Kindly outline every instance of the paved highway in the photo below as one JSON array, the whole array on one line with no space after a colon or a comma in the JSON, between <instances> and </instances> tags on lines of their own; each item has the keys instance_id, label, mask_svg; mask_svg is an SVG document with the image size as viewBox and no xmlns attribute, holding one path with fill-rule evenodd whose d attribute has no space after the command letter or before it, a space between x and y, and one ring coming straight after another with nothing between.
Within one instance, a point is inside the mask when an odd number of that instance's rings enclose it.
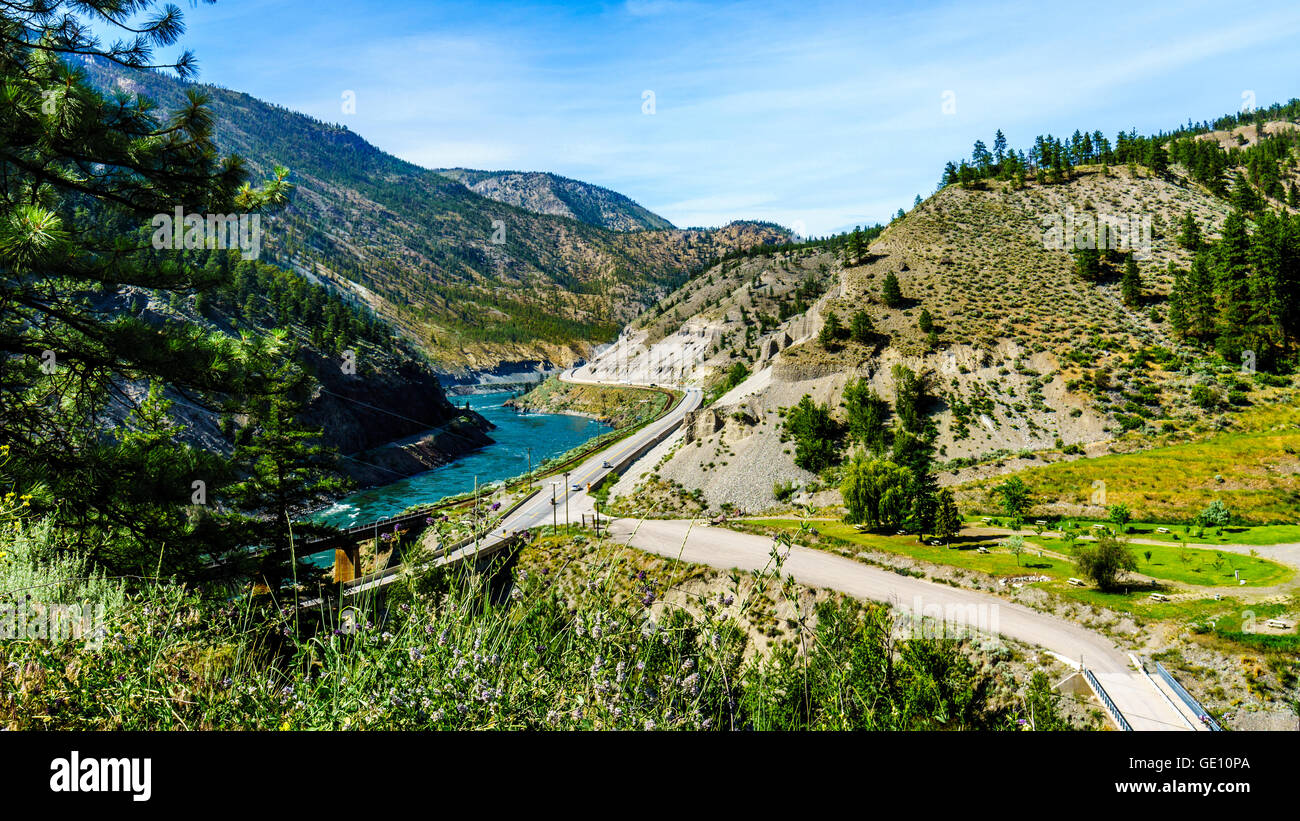
<instances>
[{"instance_id":1,"label":"paved highway","mask_svg":"<svg viewBox=\"0 0 1300 821\"><path fill-rule=\"evenodd\" d=\"M490 553L498 548L515 533L555 523L562 525L566 522L566 494L569 521L578 521L583 513L590 515L594 510L594 500L587 491L612 471L625 469L640 449L659 441L678 429L687 413L698 408L703 400L703 391L696 387L681 387L659 384L657 386L683 391L683 398L663 416L569 470L567 486L563 475L539 480L537 489L515 510L511 512L488 534L479 539L477 545L472 544L441 557L438 563L448 563L461 560L477 553ZM401 567L394 567L376 576L368 577L347 589L352 594L390 583L397 577ZM603 384L588 380L576 379L567 371L560 375L561 380L591 384ZM623 382L618 384L647 387L638 383Z\"/></svg>"},{"instance_id":2,"label":"paved highway","mask_svg":"<svg viewBox=\"0 0 1300 821\"><path fill-rule=\"evenodd\" d=\"M594 486L612 471L625 469L632 456L648 444L659 441L679 427L687 413L698 408L703 400L703 391L696 387L676 388L684 392L683 398L664 416L568 471L567 486L563 475L541 480L541 489L536 495L498 524L492 539L499 540L503 534L553 523L565 524L566 493L570 521L576 521L581 514L594 512L594 502L587 489ZM568 371L559 377L564 381L601 384L573 378ZM556 502L552 508L552 494Z\"/></svg>"},{"instance_id":3,"label":"paved highway","mask_svg":"<svg viewBox=\"0 0 1300 821\"><path fill-rule=\"evenodd\" d=\"M995 596L905 576L821 550L794 545L781 570L804 586L832 589L860 598L888 603L903 611L940 619L987 633L994 633L1046 649L1077 668L1079 661L1092 670L1134 730L1187 730L1192 728L1159 688L1133 666L1128 655L1107 638L1080 625ZM756 571L769 567L772 539L684 520L617 520L610 524L610 535L624 544L651 553L725 570L736 569Z\"/></svg>"}]
</instances>

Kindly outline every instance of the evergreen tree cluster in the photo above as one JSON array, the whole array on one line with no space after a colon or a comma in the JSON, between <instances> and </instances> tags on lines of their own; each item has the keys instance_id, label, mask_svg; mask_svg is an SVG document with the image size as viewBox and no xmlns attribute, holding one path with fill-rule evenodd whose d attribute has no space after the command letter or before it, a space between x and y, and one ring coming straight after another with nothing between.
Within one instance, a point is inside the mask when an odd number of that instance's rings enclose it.
<instances>
[{"instance_id":1,"label":"evergreen tree cluster","mask_svg":"<svg viewBox=\"0 0 1300 821\"><path fill-rule=\"evenodd\" d=\"M840 426L825 403L815 403L809 395L804 395L798 404L788 410L783 421L783 436L795 440L794 462L798 467L817 473L839 462L839 443L842 433Z\"/></svg>"},{"instance_id":2,"label":"evergreen tree cluster","mask_svg":"<svg viewBox=\"0 0 1300 821\"><path fill-rule=\"evenodd\" d=\"M1118 164L1143 165L1158 173L1165 172L1169 160L1160 137L1140 137L1135 131L1117 133L1114 144L1100 131L1084 132L1077 130L1068 138L1058 138L1050 134L1037 136L1032 147L1027 150L1009 149L1003 132L999 129L996 133L991 151L981 139L975 142L970 159L947 163L939 187L957 184L967 188L992 179L1014 182L1018 186L1031 176L1041 183L1058 183L1070 180L1077 166L1089 164L1113 165Z\"/></svg>"},{"instance_id":3,"label":"evergreen tree cluster","mask_svg":"<svg viewBox=\"0 0 1300 821\"><path fill-rule=\"evenodd\" d=\"M890 424L890 406L863 378L846 385L842 403L847 415L847 431L858 449L845 469L841 489L847 511L846 521L884 528L904 527L921 534L930 533L948 540L960 530L960 516L950 492L939 489L933 468L935 430L932 420L925 415L931 400L928 378L900 364L894 367L895 397L892 412L895 424Z\"/></svg>"},{"instance_id":4,"label":"evergreen tree cluster","mask_svg":"<svg viewBox=\"0 0 1300 821\"><path fill-rule=\"evenodd\" d=\"M1197 248L1190 269L1184 270L1170 263L1173 286L1169 299L1169 320L1175 334L1182 338L1213 346L1225 359L1234 362L1248 360L1261 370L1293 366L1300 329L1300 216L1267 210L1258 216L1253 233L1246 215L1234 209L1225 220L1219 241L1205 243L1190 213L1184 221L1184 236Z\"/></svg>"},{"instance_id":5,"label":"evergreen tree cluster","mask_svg":"<svg viewBox=\"0 0 1300 821\"><path fill-rule=\"evenodd\" d=\"M849 267L862 264L866 258L869 245L883 232L884 226L877 224L864 229L859 226L855 227L852 232L843 233L830 238L827 247L838 252L845 266ZM903 214L900 208L899 216Z\"/></svg>"},{"instance_id":6,"label":"evergreen tree cluster","mask_svg":"<svg viewBox=\"0 0 1300 821\"><path fill-rule=\"evenodd\" d=\"M1255 140L1253 144L1224 148L1217 141L1197 138L1201 132L1184 133L1169 141L1169 158L1187 168L1188 175L1217 195L1231 200L1236 208L1251 213L1261 210L1269 200L1295 208L1300 207L1300 192L1293 181L1286 182L1294 173L1300 153L1300 131L1283 129L1270 134L1263 129L1264 115L1255 118Z\"/></svg>"},{"instance_id":7,"label":"evergreen tree cluster","mask_svg":"<svg viewBox=\"0 0 1300 821\"><path fill-rule=\"evenodd\" d=\"M991 149L981 140L976 141L969 159L946 164L939 187L957 184L969 188L991 179L1013 182L1018 187L1029 177L1040 183L1059 183L1072 179L1075 167L1086 164L1143 166L1163 175L1171 163L1183 165L1190 177L1249 214L1261 210L1269 200L1300 209L1300 189L1291 178L1300 160L1300 130L1281 129L1269 134L1262 125L1271 120L1294 121L1300 114L1300 99L1262 109L1219 118L1213 123L1191 124L1171 132L1144 136L1133 130L1117 133L1113 143L1100 131L1086 132L1076 130L1068 139L1041 134L1027 151L1008 150L1005 135L998 129ZM1217 141L1201 138L1213 130L1225 130L1252 123L1255 128L1253 142L1224 149Z\"/></svg>"}]
</instances>

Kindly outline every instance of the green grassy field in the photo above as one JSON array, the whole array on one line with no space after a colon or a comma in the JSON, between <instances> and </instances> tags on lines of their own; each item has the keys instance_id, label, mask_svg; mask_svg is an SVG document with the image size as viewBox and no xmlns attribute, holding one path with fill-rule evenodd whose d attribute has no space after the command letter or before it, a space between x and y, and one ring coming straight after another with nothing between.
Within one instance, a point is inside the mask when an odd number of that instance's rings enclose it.
<instances>
[{"instance_id":1,"label":"green grassy field","mask_svg":"<svg viewBox=\"0 0 1300 821\"><path fill-rule=\"evenodd\" d=\"M862 533L842 522L818 520L811 524L823 536L935 563L960 567L996 575L1039 573L1064 580L1077 574L1071 561L1055 556L1037 554L1038 547L1049 553L1068 555L1069 551L1063 540L1029 535L1026 539L1026 552L1017 558L1001 545L999 536L968 540L949 546L940 546L917 542L915 536L892 536L875 533ZM1166 581L1202 586L1239 587L1234 571L1240 572L1248 587L1266 586L1284 583L1294 577L1294 571L1271 560L1239 554L1170 545L1131 545L1138 560L1138 572ZM745 523L758 529L772 528L794 532L800 528L799 521L791 519L751 519ZM980 545L990 549L989 553L978 552ZM1149 560L1144 556L1148 550L1152 554Z\"/></svg>"},{"instance_id":2,"label":"green grassy field","mask_svg":"<svg viewBox=\"0 0 1300 821\"><path fill-rule=\"evenodd\" d=\"M1207 589L1203 597L1162 602L1151 599L1152 589L1145 584L1134 584L1114 593L1069 584L1068 579L1078 574L1072 562L1050 553L1068 553L1061 539L1026 537L1026 552L1017 559L1000 544L1000 537L973 538L953 547L917 543L915 537L858 532L853 526L830 520L813 520L808 523L817 531L808 542L832 548L857 545L922 560L1001 576L1034 574L1048 576L1051 580L1031 584L1067 600L1129 614L1137 618L1186 624L1199 634L1208 634L1231 643L1263 650L1291 652L1300 649L1300 632L1275 635L1255 631L1248 622L1251 617L1257 624L1289 610L1293 605L1255 602L1246 604L1229 592L1288 582L1295 575L1293 570L1274 562L1240 554L1224 553L1219 568L1217 551L1174 546L1132 545L1138 561L1138 572L1166 581L1203 587L1221 585L1218 600ZM791 519L754 519L731 523L736 528L764 534L773 530L798 531L801 522ZM1248 584L1237 585L1232 572L1240 569ZM987 553L977 552L981 545L991 550ZM1148 561L1144 554L1149 549L1153 555ZM1180 558L1181 554L1189 555L1186 564ZM1045 555L1039 555L1036 548L1042 547Z\"/></svg>"},{"instance_id":3,"label":"green grassy field","mask_svg":"<svg viewBox=\"0 0 1300 821\"><path fill-rule=\"evenodd\" d=\"M1284 583L1294 578L1294 570L1270 560L1236 553L1173 545L1155 545L1131 544L1130 549L1137 558L1137 572L1165 581L1199 586L1246 587L1270 586ZM1026 539L1026 544L1037 543L1052 551L1068 554L1069 550L1061 539L1031 537ZM1237 572L1247 585L1239 585Z\"/></svg>"},{"instance_id":4,"label":"green grassy field","mask_svg":"<svg viewBox=\"0 0 1300 821\"><path fill-rule=\"evenodd\" d=\"M514 402L518 406L545 412L575 412L589 414L608 423L617 430L638 426L656 418L674 403L679 396L679 392L663 389L643 388L638 386L596 385L563 382L553 375Z\"/></svg>"},{"instance_id":5,"label":"green grassy field","mask_svg":"<svg viewBox=\"0 0 1300 821\"><path fill-rule=\"evenodd\" d=\"M892 553L910 556L924 561L955 566L997 575L1027 574L1040 572L1067 579L1073 572L1071 563L1063 560L1027 554L1021 556L1018 565L1016 557L1000 547L995 537L973 540L950 546L938 546L917 542L914 535L892 536L876 533L860 533L851 526L841 522L818 520L811 523L820 535ZM749 519L743 523L761 532L769 528L793 532L799 529L800 521L791 519ZM977 551L982 545L992 551L986 554Z\"/></svg>"},{"instance_id":6,"label":"green grassy field","mask_svg":"<svg viewBox=\"0 0 1300 821\"><path fill-rule=\"evenodd\" d=\"M1016 474L1030 487L1036 504L1090 505L1096 482L1104 482L1107 504L1126 504L1141 521L1190 522L1212 499L1219 498L1235 513L1251 524L1300 524L1300 473L1295 470L1300 461L1300 409L1285 403L1252 409L1233 418L1237 428L1196 441L1171 444L1139 452L1082 459L1029 468ZM968 511L975 508L994 509L988 492L1005 477L991 477L958 486L959 500Z\"/></svg>"},{"instance_id":7,"label":"green grassy field","mask_svg":"<svg viewBox=\"0 0 1300 821\"><path fill-rule=\"evenodd\" d=\"M1226 527L1220 531L1214 528L1199 529L1196 525L1188 526L1149 522L1131 522L1125 532L1125 537L1169 542L1173 543L1188 542L1212 544L1257 546L1290 543L1300 543L1300 525L1269 525L1253 527ZM1081 521L1087 528L1096 523L1107 524L1106 522ZM1169 533L1157 533L1160 527L1168 528Z\"/></svg>"},{"instance_id":8,"label":"green grassy field","mask_svg":"<svg viewBox=\"0 0 1300 821\"><path fill-rule=\"evenodd\" d=\"M1300 543L1300 525L1231 526L1220 529L1210 527L1162 522L1129 522L1123 534L1126 538L1152 540L1173 543L1187 543L1256 546ZM1069 519L1086 532L1090 532L1094 524L1101 524L1114 529L1114 525L1108 521L1093 519ZM973 527L990 526L994 523L984 522L980 516L967 516L964 523ZM1047 526L1045 530L1054 530L1060 525L1057 521ZM994 517L1001 526L1006 526L1006 519ZM1021 529L1022 535L1032 533L1032 529ZM1167 533L1157 532L1161 527L1171 531Z\"/></svg>"},{"instance_id":9,"label":"green grassy field","mask_svg":"<svg viewBox=\"0 0 1300 821\"><path fill-rule=\"evenodd\" d=\"M1233 597L1185 599L1167 602L1152 601L1148 592L1109 593L1052 582L1039 586L1070 600L1131 615L1139 619L1168 622L1186 625L1196 634L1204 638L1217 639L1224 650L1241 650L1242 646L1263 651L1300 652L1300 630L1283 633L1261 632L1259 626L1269 619L1294 610L1295 598L1288 604L1269 602L1244 602Z\"/></svg>"}]
</instances>

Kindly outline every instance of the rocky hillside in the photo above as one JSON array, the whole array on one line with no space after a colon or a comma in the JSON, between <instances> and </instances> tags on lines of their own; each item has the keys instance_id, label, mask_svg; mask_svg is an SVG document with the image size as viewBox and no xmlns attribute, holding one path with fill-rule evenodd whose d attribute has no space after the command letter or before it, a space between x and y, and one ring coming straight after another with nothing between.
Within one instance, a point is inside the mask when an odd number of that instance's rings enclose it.
<instances>
[{"instance_id":1,"label":"rocky hillside","mask_svg":"<svg viewBox=\"0 0 1300 821\"><path fill-rule=\"evenodd\" d=\"M655 468L654 482L701 492L713 510L724 504L755 511L775 505L782 486L817 490L819 478L793 465L793 444L782 437L782 413L807 394L845 418L840 405L846 384L861 377L887 401L894 398L893 366L901 364L928 378L938 461L947 465L939 480L947 484L1001 466L1003 457L1022 453L1041 463L1134 448L1157 434L1205 427L1206 409L1192 399L1195 386L1244 397L1243 402L1270 402L1270 387L1207 367L1198 354L1172 337L1167 316L1168 262L1187 268L1192 255L1175 241L1179 220L1190 211L1211 239L1231 207L1176 169L1160 176L1143 167L1079 167L1072 180L1056 184L988 182L974 187L947 186L882 232L857 265L810 248L732 268L716 267L673 294L595 364L616 371L627 358L644 372L715 386L716 400L696 414L682 437L647 457L641 468ZM1052 243L1049 229L1069 213L1072 220L1109 217L1150 221L1150 243L1135 254L1142 280L1142 299L1135 306L1123 302L1117 277L1090 282L1077 275L1071 255ZM875 330L865 342L846 338L830 346L817 336L832 313L844 327L856 311L866 311ZM799 314L764 318L806 279L811 298ZM886 305L884 282L896 277L903 298ZM635 481L626 478L614 493L629 492ZM671 370L683 357L689 366Z\"/></svg>"},{"instance_id":2,"label":"rocky hillside","mask_svg":"<svg viewBox=\"0 0 1300 821\"><path fill-rule=\"evenodd\" d=\"M768 224L739 223L712 230L613 231L581 220L603 220L606 209L633 213L624 201L591 193L556 195L578 219L534 211L477 194L461 182L386 154L341 125L326 123L224 88L185 83L156 72L132 72L98 63L84 63L89 79L100 88L148 97L170 111L182 104L186 90L205 94L217 124L217 141L223 150L240 154L255 173L266 174L277 164L291 169L294 188L290 204L268 225L262 258L317 279L357 298L398 327L444 371L456 374L526 360L562 365L588 353L592 345L609 339L645 306L683 281L689 272L733 249L786 239L788 232ZM549 183L556 192L568 191L556 178ZM528 199L530 207L549 207Z\"/></svg>"},{"instance_id":3,"label":"rocky hillside","mask_svg":"<svg viewBox=\"0 0 1300 821\"><path fill-rule=\"evenodd\" d=\"M670 229L674 227L670 222L621 194L599 186L545 172L487 171L456 168L437 170L442 174L463 184L472 191L486 197L537 213L566 217L592 225L616 231Z\"/></svg>"}]
</instances>

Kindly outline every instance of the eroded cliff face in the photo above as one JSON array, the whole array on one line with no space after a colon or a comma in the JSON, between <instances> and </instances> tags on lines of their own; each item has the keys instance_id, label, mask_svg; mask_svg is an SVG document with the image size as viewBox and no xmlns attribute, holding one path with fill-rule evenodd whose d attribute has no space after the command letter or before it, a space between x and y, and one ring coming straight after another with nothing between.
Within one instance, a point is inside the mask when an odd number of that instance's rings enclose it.
<instances>
[{"instance_id":1,"label":"eroded cliff face","mask_svg":"<svg viewBox=\"0 0 1300 821\"><path fill-rule=\"evenodd\" d=\"M487 433L493 425L477 413L457 406L448 399L436 375L413 360L381 361L350 375L334 362L313 352L305 355L321 384L307 408L306 421L322 430L324 441L345 455L341 466L362 487L386 483L448 463L493 441Z\"/></svg>"},{"instance_id":2,"label":"eroded cliff face","mask_svg":"<svg viewBox=\"0 0 1300 821\"><path fill-rule=\"evenodd\" d=\"M342 466L360 486L371 486L385 484L444 465L463 455L493 442L487 431L492 425L479 415L471 411L439 428L424 432L362 452L343 460Z\"/></svg>"},{"instance_id":3,"label":"eroded cliff face","mask_svg":"<svg viewBox=\"0 0 1300 821\"><path fill-rule=\"evenodd\" d=\"M362 452L427 430L440 427L463 415L480 420L484 429L491 426L482 417L454 405L447 397L436 375L409 359L386 358L367 363L348 374L338 363L315 352L306 352L304 358L321 385L308 405L306 419L310 424L320 427L330 444L347 454Z\"/></svg>"}]
</instances>

